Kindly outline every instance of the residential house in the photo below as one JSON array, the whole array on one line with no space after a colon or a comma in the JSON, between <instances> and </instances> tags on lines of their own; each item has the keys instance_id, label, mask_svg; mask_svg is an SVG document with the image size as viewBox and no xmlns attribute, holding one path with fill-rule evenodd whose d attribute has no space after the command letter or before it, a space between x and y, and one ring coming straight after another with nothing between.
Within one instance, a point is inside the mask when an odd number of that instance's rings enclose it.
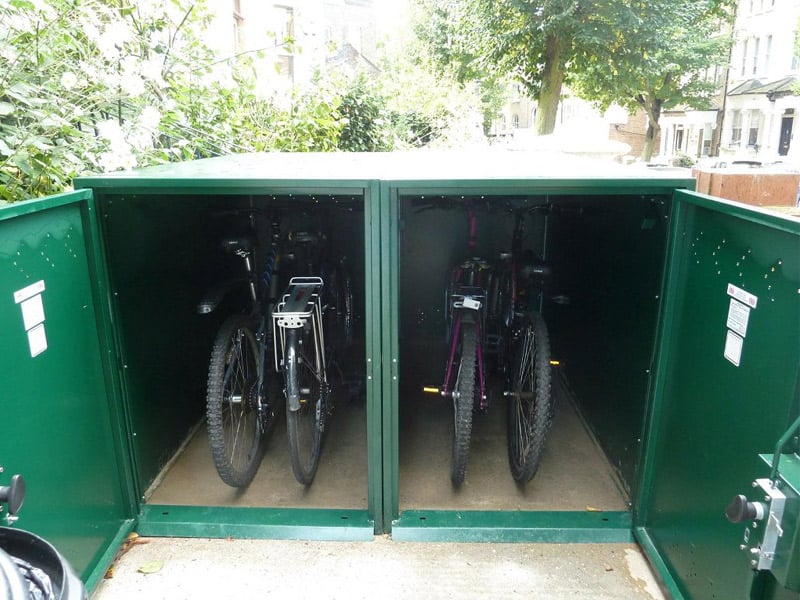
<instances>
[{"instance_id":1,"label":"residential house","mask_svg":"<svg viewBox=\"0 0 800 600\"><path fill-rule=\"evenodd\" d=\"M258 0L209 0L215 16L215 24L209 29L215 36L209 42L222 61L245 55L253 58L258 75L256 81L257 89L262 95L280 97L293 87L311 82L317 71L344 65L351 67L355 63L371 65L377 51L377 25L375 0L284 0L277 2Z\"/></svg>"}]
</instances>

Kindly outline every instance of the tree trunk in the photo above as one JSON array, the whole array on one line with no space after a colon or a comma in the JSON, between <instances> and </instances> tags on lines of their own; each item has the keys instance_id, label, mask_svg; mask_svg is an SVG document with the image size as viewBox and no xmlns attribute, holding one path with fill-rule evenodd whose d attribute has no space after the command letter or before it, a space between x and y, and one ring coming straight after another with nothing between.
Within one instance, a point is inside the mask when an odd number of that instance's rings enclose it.
<instances>
[{"instance_id":1,"label":"tree trunk","mask_svg":"<svg viewBox=\"0 0 800 600\"><path fill-rule=\"evenodd\" d=\"M651 159L654 152L656 139L660 131L660 126L651 122L648 125L645 137L645 141L641 157L644 162L649 162Z\"/></svg>"},{"instance_id":2,"label":"tree trunk","mask_svg":"<svg viewBox=\"0 0 800 600\"><path fill-rule=\"evenodd\" d=\"M648 115L648 125L645 137L645 141L641 157L644 162L650 162L655 149L655 144L661 130L659 122L663 100L647 98L640 102Z\"/></svg>"},{"instance_id":3,"label":"tree trunk","mask_svg":"<svg viewBox=\"0 0 800 600\"><path fill-rule=\"evenodd\" d=\"M544 135L553 133L556 121L557 112L564 78L563 56L565 42L561 36L549 34L546 39L546 45L545 62L542 74L542 79L538 102L535 125L537 135Z\"/></svg>"}]
</instances>

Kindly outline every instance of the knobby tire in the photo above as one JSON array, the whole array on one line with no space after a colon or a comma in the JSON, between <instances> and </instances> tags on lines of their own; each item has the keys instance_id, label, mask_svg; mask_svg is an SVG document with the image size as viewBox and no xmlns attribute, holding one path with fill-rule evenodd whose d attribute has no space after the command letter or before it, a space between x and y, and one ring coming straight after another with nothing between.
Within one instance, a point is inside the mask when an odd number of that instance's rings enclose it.
<instances>
[{"instance_id":1,"label":"knobby tire","mask_svg":"<svg viewBox=\"0 0 800 600\"><path fill-rule=\"evenodd\" d=\"M234 487L244 487L250 483L259 467L264 449L262 429L259 419L258 402L262 393L259 389L259 374L263 369L260 357L259 346L254 332L255 324L251 318L236 316L227 319L220 328L214 343L208 372L206 405L208 434L214 463L220 477L227 484Z\"/></svg>"},{"instance_id":2,"label":"knobby tire","mask_svg":"<svg viewBox=\"0 0 800 600\"><path fill-rule=\"evenodd\" d=\"M513 478L520 483L526 483L534 477L539 467L553 415L553 402L551 386L551 374L549 337L545 322L540 313L532 312L526 315L523 328L515 344L514 362L511 377L511 393L508 406L508 440L509 462Z\"/></svg>"},{"instance_id":3,"label":"knobby tire","mask_svg":"<svg viewBox=\"0 0 800 600\"><path fill-rule=\"evenodd\" d=\"M475 323L461 321L461 351L456 379L453 389L454 421L454 434L452 454L452 466L451 479L453 484L457 486L461 485L465 478L468 459L472 426L472 417L475 400L476 380L477 336Z\"/></svg>"}]
</instances>

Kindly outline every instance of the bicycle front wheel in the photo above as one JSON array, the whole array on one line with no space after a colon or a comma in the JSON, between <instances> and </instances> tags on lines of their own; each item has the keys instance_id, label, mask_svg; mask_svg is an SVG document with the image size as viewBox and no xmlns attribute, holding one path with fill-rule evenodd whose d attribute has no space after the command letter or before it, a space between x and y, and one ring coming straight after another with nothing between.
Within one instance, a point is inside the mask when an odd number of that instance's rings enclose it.
<instances>
[{"instance_id":1,"label":"bicycle front wheel","mask_svg":"<svg viewBox=\"0 0 800 600\"><path fill-rule=\"evenodd\" d=\"M475 323L461 321L461 352L456 379L453 389L454 421L454 434L452 454L452 466L451 479L454 485L461 485L465 478L467 464L468 460L471 435L473 410L475 402L475 389L477 345L477 336Z\"/></svg>"},{"instance_id":2,"label":"bicycle front wheel","mask_svg":"<svg viewBox=\"0 0 800 600\"><path fill-rule=\"evenodd\" d=\"M553 402L551 392L551 374L549 338L545 322L540 313L532 312L527 315L523 328L515 345L515 352L508 409L508 443L509 459L512 475L517 482L525 483L531 480L538 470L553 414Z\"/></svg>"},{"instance_id":3,"label":"bicycle front wheel","mask_svg":"<svg viewBox=\"0 0 800 600\"><path fill-rule=\"evenodd\" d=\"M214 463L220 477L227 484L234 487L243 487L251 482L259 466L263 453L262 432L259 420L259 407L262 391L259 387L260 374L264 371L251 318L236 316L226 320L220 329L213 346L208 375L206 408L209 439Z\"/></svg>"},{"instance_id":4,"label":"bicycle front wheel","mask_svg":"<svg viewBox=\"0 0 800 600\"><path fill-rule=\"evenodd\" d=\"M293 471L297 481L304 485L310 485L315 477L320 458L322 434L326 414L325 397L326 390L321 363L317 354L314 337L310 331L299 329L286 329L285 336L284 369L287 399L286 406L288 440Z\"/></svg>"}]
</instances>

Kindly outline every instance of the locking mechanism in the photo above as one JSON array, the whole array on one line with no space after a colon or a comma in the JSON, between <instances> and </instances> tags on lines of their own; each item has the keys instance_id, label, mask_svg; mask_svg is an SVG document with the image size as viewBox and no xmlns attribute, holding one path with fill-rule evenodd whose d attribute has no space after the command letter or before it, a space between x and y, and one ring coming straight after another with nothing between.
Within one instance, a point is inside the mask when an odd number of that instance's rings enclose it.
<instances>
[{"instance_id":1,"label":"locking mechanism","mask_svg":"<svg viewBox=\"0 0 800 600\"><path fill-rule=\"evenodd\" d=\"M768 478L756 479L753 483L754 492L751 496L753 500L741 494L734 497L725 509L725 516L733 523L747 523L740 549L746 553L750 565L754 570L771 572L780 583L788 589L797 590L800 585L800 565L794 555L794 549L797 539L798 498L793 489L781 476L775 479Z\"/></svg>"},{"instance_id":2,"label":"locking mechanism","mask_svg":"<svg viewBox=\"0 0 800 600\"><path fill-rule=\"evenodd\" d=\"M743 544L739 547L750 555L750 565L757 570L771 570L774 561L778 542L783 535L782 521L787 497L778 488L777 483L766 478L753 481L753 487L764 493L764 502L750 501L743 495L736 495L726 508L725 512L726 516L731 522L738 523L752 521L752 525L745 530ZM760 544L751 544L753 536L751 530L755 530L765 518L764 535Z\"/></svg>"}]
</instances>

